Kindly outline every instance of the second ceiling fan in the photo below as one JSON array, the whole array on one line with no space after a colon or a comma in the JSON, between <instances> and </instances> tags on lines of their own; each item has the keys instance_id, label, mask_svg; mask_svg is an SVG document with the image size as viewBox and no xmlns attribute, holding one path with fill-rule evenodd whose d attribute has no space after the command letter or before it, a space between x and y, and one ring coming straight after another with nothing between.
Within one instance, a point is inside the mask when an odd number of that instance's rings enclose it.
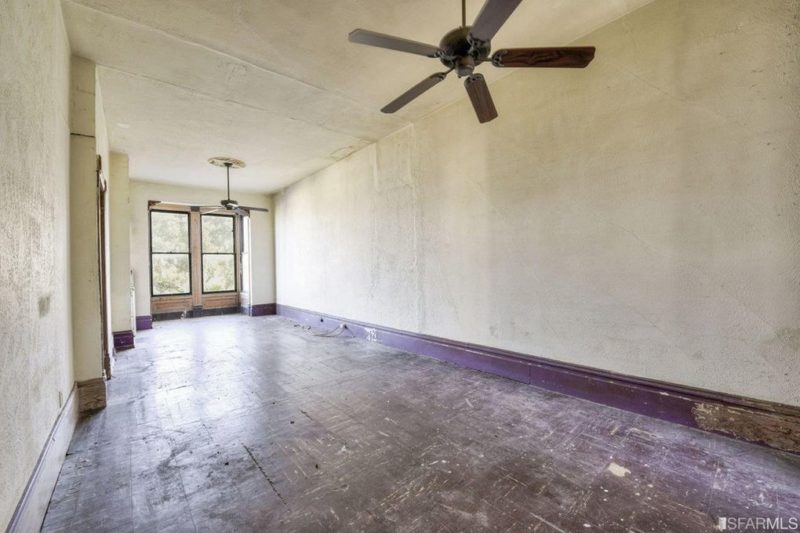
<instances>
[{"instance_id":1,"label":"second ceiling fan","mask_svg":"<svg viewBox=\"0 0 800 533\"><path fill-rule=\"evenodd\" d=\"M269 210L263 207L252 207L240 204L231 198L231 168L243 168L246 166L242 160L224 156L217 157L213 157L207 161L216 167L225 167L225 180L227 184L228 195L216 205L198 205L186 204L178 202L169 202L151 201L150 206L165 203L179 205L184 205L195 209L204 210L203 215L209 215L223 210L232 212L242 217L250 216L250 211L262 211L268 214Z\"/></svg>"},{"instance_id":2,"label":"second ceiling fan","mask_svg":"<svg viewBox=\"0 0 800 533\"><path fill-rule=\"evenodd\" d=\"M466 0L462 0L462 25L446 34L437 46L362 29L356 29L349 34L350 42L384 48L438 59L450 70L433 74L410 89L380 110L385 113L393 113L445 79L448 74L455 69L459 78L465 77L465 87L479 121L484 124L498 116L484 77L474 71L476 66L489 61L496 67L551 68L584 68L594 59L595 47L579 47L524 48L500 49L490 56L492 39L522 0L487 0L471 26L466 25Z\"/></svg>"},{"instance_id":3,"label":"second ceiling fan","mask_svg":"<svg viewBox=\"0 0 800 533\"><path fill-rule=\"evenodd\" d=\"M208 214L223 210L230 211L240 216L249 216L250 211L259 211L268 212L268 209L264 208L245 206L240 206L237 201L230 198L230 168L238 169L246 167L244 161L229 157L223 156L209 158L208 162L213 165L226 168L227 198L222 200L218 206L202 206L201 209L215 209L206 214Z\"/></svg>"},{"instance_id":4,"label":"second ceiling fan","mask_svg":"<svg viewBox=\"0 0 800 533\"><path fill-rule=\"evenodd\" d=\"M228 211L242 217L249 217L251 211L269 212L269 209L260 207L242 206L235 200L230 198L230 168L238 169L246 167L244 161L230 157L224 156L218 156L208 159L208 163L218 167L224 167L226 170L226 187L227 193L226 198L221 200L219 204L202 206L194 205L186 203L167 201L168 202L156 201L150 201L148 205L153 206L164 203L189 207L193 210L201 210L202 214L211 214L222 211Z\"/></svg>"}]
</instances>

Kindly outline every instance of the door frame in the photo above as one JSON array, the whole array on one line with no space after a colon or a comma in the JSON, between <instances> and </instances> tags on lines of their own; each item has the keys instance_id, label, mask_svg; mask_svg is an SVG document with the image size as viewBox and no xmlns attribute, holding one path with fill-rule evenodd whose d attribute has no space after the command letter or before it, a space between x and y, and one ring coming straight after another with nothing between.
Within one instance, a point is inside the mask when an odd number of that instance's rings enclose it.
<instances>
[{"instance_id":1,"label":"door frame","mask_svg":"<svg viewBox=\"0 0 800 533\"><path fill-rule=\"evenodd\" d=\"M97 237L98 253L98 270L100 306L102 354L105 379L111 379L113 369L113 360L111 354L109 331L110 331L110 314L108 306L107 251L108 251L107 236L106 214L108 209L108 184L104 173L102 156L97 155L96 174Z\"/></svg>"}]
</instances>

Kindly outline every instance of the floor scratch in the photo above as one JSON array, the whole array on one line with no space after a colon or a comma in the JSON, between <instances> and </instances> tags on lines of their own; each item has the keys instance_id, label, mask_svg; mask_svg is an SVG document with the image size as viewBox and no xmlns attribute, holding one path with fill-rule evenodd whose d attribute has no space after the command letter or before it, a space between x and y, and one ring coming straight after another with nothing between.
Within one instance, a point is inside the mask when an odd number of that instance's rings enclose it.
<instances>
[{"instance_id":1,"label":"floor scratch","mask_svg":"<svg viewBox=\"0 0 800 533\"><path fill-rule=\"evenodd\" d=\"M281 501L284 505L288 505L286 501L277 489L274 483L267 474L263 468L257 460L251 450L247 446L242 443L243 448L244 448L253 462L262 474L267 481L273 491Z\"/></svg>"}]
</instances>

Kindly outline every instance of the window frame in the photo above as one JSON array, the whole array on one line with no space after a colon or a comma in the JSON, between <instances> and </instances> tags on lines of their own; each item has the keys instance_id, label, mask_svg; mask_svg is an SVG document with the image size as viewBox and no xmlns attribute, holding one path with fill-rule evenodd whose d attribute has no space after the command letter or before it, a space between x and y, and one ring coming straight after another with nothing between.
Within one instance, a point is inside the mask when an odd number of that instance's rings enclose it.
<instances>
[{"instance_id":1,"label":"window frame","mask_svg":"<svg viewBox=\"0 0 800 533\"><path fill-rule=\"evenodd\" d=\"M199 244L200 262L200 287L202 295L230 294L239 292L238 269L237 253L241 253L241 251L237 252L236 239L236 216L222 213L201 213L199 215L199 222L200 240ZM204 255L229 255L233 258L234 270L233 276L234 286L232 290L212 291L206 291L204 281ZM232 224L231 241L233 252L203 252L203 217L219 217L231 219Z\"/></svg>"},{"instance_id":2,"label":"window frame","mask_svg":"<svg viewBox=\"0 0 800 533\"><path fill-rule=\"evenodd\" d=\"M192 257L192 248L191 244L192 240L191 219L191 213L177 210L159 209L150 208L148 217L149 235L149 240L148 244L149 248L150 276L150 294L151 298L190 296L193 294ZM189 291L182 293L176 293L154 294L154 268L153 254L164 255L187 255L189 268ZM157 213L178 214L186 216L187 232L187 238L188 252L153 252L152 223L152 213Z\"/></svg>"}]
</instances>

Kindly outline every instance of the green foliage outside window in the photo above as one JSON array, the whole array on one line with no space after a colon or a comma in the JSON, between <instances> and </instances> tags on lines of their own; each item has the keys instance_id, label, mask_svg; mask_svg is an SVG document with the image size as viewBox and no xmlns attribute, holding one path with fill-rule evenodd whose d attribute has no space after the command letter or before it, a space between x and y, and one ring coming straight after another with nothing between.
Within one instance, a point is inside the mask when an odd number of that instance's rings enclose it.
<instances>
[{"instance_id":1,"label":"green foliage outside window","mask_svg":"<svg viewBox=\"0 0 800 533\"><path fill-rule=\"evenodd\" d=\"M226 216L203 215L201 218L202 228L203 278L203 292L212 292L234 291L236 287L235 277L236 273L234 249L234 217Z\"/></svg>"},{"instance_id":2,"label":"green foliage outside window","mask_svg":"<svg viewBox=\"0 0 800 533\"><path fill-rule=\"evenodd\" d=\"M188 213L179 213L151 211L151 243L152 283L153 295L185 294L190 292L189 218Z\"/></svg>"}]
</instances>

